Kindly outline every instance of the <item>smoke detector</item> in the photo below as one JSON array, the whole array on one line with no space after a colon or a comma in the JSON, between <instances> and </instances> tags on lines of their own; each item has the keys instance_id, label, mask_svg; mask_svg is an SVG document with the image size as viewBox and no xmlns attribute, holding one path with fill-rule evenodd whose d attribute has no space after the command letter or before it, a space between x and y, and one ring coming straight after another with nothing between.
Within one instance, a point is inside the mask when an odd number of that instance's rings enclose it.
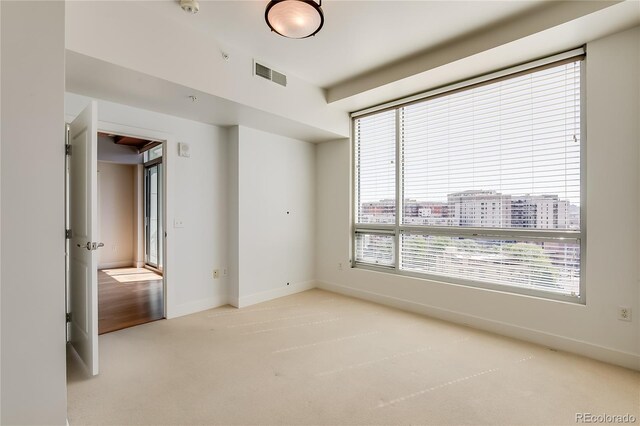
<instances>
[{"instance_id":1,"label":"smoke detector","mask_svg":"<svg viewBox=\"0 0 640 426\"><path fill-rule=\"evenodd\" d=\"M199 9L199 5L198 1L194 0L180 0L180 5L182 9L186 12L191 14L195 14L198 13Z\"/></svg>"}]
</instances>

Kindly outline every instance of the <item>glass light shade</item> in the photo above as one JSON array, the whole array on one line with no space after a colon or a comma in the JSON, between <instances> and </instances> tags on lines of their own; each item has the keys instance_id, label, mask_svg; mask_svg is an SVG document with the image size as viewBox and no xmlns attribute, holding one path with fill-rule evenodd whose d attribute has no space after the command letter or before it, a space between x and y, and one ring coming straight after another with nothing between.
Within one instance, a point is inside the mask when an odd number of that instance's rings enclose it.
<instances>
[{"instance_id":1,"label":"glass light shade","mask_svg":"<svg viewBox=\"0 0 640 426\"><path fill-rule=\"evenodd\" d=\"M315 34L321 29L324 20L322 11L319 4L311 0L272 0L268 5L265 14L265 18L270 28L277 33L285 37L297 39L305 38Z\"/></svg>"}]
</instances>

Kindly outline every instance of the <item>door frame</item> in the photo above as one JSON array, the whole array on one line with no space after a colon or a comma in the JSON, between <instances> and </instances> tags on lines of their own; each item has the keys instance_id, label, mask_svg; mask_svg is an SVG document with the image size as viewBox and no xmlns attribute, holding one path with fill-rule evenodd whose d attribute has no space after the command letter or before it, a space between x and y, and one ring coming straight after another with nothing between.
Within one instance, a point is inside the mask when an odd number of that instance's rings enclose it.
<instances>
[{"instance_id":1,"label":"door frame","mask_svg":"<svg viewBox=\"0 0 640 426\"><path fill-rule=\"evenodd\" d=\"M163 215L162 221L164 232L162 241L163 249L163 272L162 276L163 286L163 316L165 319L169 318L169 314L172 310L171 286L170 281L171 262L172 258L168 249L169 244L167 242L169 233L168 222L168 213L170 205L168 178L172 171L173 159L167 146L174 146L174 136L170 133L105 121L98 119L98 123L97 130L104 133L113 134L157 141L162 143L163 165L162 189L163 193L162 211ZM65 115L65 122L69 124L75 117L71 115ZM68 297L68 279L66 285L67 299ZM68 207L65 200L65 209L68 209ZM68 223L66 217L64 221Z\"/></svg>"},{"instance_id":2,"label":"door frame","mask_svg":"<svg viewBox=\"0 0 640 426\"><path fill-rule=\"evenodd\" d=\"M150 182L147 180L149 169L156 167L156 170L161 170L157 167L161 166L162 174L161 172L162 180L161 184L162 204L164 201L165 191L163 187L164 183L164 145L162 151L162 156L142 164L143 182L143 189L142 194L144 223L143 236L144 255L143 262L146 266L159 271L163 271L164 267L164 246L162 246L161 256L163 261L162 265L158 264L154 265L149 260L149 254L152 248L147 244L150 244L150 237L149 229L150 225L147 221L149 212L150 205L147 204L148 188ZM161 237L167 231L163 228L163 232L160 236L161 242L165 239ZM161 215L162 219L160 222L164 227L164 217ZM164 212L161 205L161 213L162 215Z\"/></svg>"}]
</instances>

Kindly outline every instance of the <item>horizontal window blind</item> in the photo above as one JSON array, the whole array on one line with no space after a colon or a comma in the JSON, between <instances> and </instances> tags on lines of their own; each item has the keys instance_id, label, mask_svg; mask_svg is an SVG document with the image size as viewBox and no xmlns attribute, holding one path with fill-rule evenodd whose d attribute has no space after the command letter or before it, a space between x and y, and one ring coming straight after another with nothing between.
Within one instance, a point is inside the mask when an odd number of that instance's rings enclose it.
<instances>
[{"instance_id":1,"label":"horizontal window blind","mask_svg":"<svg viewBox=\"0 0 640 426\"><path fill-rule=\"evenodd\" d=\"M397 272L436 278L456 283L505 288L569 300L581 297L581 251L583 244L581 217L583 186L581 173L582 159L582 57L559 62L484 83L422 99L354 118L354 261L356 265L384 266Z\"/></svg>"},{"instance_id":2,"label":"horizontal window blind","mask_svg":"<svg viewBox=\"0 0 640 426\"><path fill-rule=\"evenodd\" d=\"M357 223L380 223L391 224L395 223L396 173L395 163L396 153L396 122L395 111L387 111L382 113L363 118L357 121L354 128L357 151L356 175L357 185Z\"/></svg>"},{"instance_id":3,"label":"horizontal window blind","mask_svg":"<svg viewBox=\"0 0 640 426\"><path fill-rule=\"evenodd\" d=\"M394 235L374 234L357 232L355 239L356 251L357 255L356 260L360 262L383 266L393 266L395 262L394 256L395 250Z\"/></svg>"},{"instance_id":4,"label":"horizontal window blind","mask_svg":"<svg viewBox=\"0 0 640 426\"><path fill-rule=\"evenodd\" d=\"M404 270L492 284L514 286L531 289L539 289L560 294L573 295L579 294L579 284L580 246L577 241L545 241L541 242L508 240L497 240L485 238L462 238L458 237L402 234L402 261L401 268Z\"/></svg>"},{"instance_id":5,"label":"horizontal window blind","mask_svg":"<svg viewBox=\"0 0 640 426\"><path fill-rule=\"evenodd\" d=\"M580 229L580 61L567 64L407 106L400 109L400 121L403 152L403 171L404 223L432 225L507 228Z\"/></svg>"}]
</instances>

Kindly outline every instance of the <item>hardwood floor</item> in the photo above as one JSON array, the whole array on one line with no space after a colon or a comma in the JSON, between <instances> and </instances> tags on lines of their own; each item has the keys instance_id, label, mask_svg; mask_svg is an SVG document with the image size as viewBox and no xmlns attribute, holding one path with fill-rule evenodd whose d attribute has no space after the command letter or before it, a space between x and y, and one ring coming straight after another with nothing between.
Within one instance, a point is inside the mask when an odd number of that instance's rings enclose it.
<instances>
[{"instance_id":1,"label":"hardwood floor","mask_svg":"<svg viewBox=\"0 0 640 426\"><path fill-rule=\"evenodd\" d=\"M106 333L161 319L163 318L163 293L162 276L150 270L139 268L121 268L117 269L98 270L98 296L99 334Z\"/></svg>"}]
</instances>

